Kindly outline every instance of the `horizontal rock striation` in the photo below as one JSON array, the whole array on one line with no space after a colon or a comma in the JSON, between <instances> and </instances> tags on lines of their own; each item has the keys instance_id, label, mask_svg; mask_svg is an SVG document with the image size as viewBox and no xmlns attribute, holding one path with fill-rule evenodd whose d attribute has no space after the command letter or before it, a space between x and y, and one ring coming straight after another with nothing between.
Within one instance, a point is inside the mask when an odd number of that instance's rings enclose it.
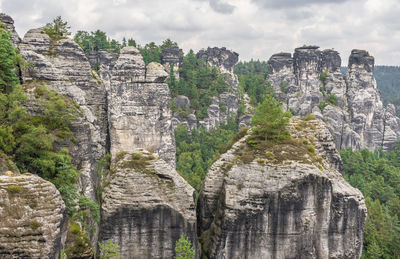
<instances>
[{"instance_id":1,"label":"horizontal rock striation","mask_svg":"<svg viewBox=\"0 0 400 259\"><path fill-rule=\"evenodd\" d=\"M121 258L173 258L175 243L179 238L181 233L185 233L189 238L196 249L197 245L195 208L194 199L194 189L170 166L161 159L146 151L136 150L132 153L120 153L116 162L112 169L114 173L109 178L103 192L102 217L100 241L111 240L119 245Z\"/></svg>"},{"instance_id":2,"label":"horizontal rock striation","mask_svg":"<svg viewBox=\"0 0 400 259\"><path fill-rule=\"evenodd\" d=\"M92 70L83 50L71 39L63 39L56 41L53 40L39 28L28 31L25 36L19 47L22 57L34 66L22 70L22 77L24 84L28 84L35 83L43 85L61 94L72 98L80 107L83 112L84 118L81 118L72 125L72 130L76 139L79 144L70 148L70 152L76 165L81 172L80 179L80 190L87 196L95 201L95 187L97 183L97 161L103 157L106 152L107 146L107 111L106 94L104 86L101 81Z\"/></svg>"},{"instance_id":3,"label":"horizontal rock striation","mask_svg":"<svg viewBox=\"0 0 400 259\"><path fill-rule=\"evenodd\" d=\"M198 228L203 258L359 258L361 254L366 211L363 196L359 191L348 184L337 170L341 165L340 157L335 148L332 137L322 122L316 120L306 123L316 130L312 133L298 132L294 133L296 138L311 141L314 137L315 155L325 158L314 163L305 155L295 159L290 156L294 154L289 146L285 146L282 152L289 152L281 162L271 156L277 147L264 151L270 155L256 157L253 161L242 162L238 156L245 144L245 137L238 142L213 165L208 173L199 196L197 209ZM292 121L292 136L295 128L304 123Z\"/></svg>"},{"instance_id":4,"label":"horizontal rock striation","mask_svg":"<svg viewBox=\"0 0 400 259\"><path fill-rule=\"evenodd\" d=\"M108 96L111 149L111 153L114 157L120 151L131 151L137 148L143 148L151 151L159 155L174 168L175 166L175 145L174 134L171 122L172 115L171 108L171 96L168 86L165 82L168 75L160 64L156 63L150 63L146 68L142 57L139 51L133 47L126 47L121 50L120 55L112 71L111 86Z\"/></svg>"},{"instance_id":5,"label":"horizontal rock striation","mask_svg":"<svg viewBox=\"0 0 400 259\"><path fill-rule=\"evenodd\" d=\"M395 116L396 112L394 106L383 107L379 91L376 87L376 83L373 77L374 59L366 50L353 50L349 58L347 73L344 77L340 72L341 60L338 52L333 50L320 50L315 46L305 46L295 49L293 56L289 53L281 53L273 55L268 62L268 68L270 72L267 79L271 84L277 94L289 109L296 115L305 115L313 112L317 117L326 121L332 134L335 138L335 144L338 149L350 147L357 149L367 148L372 149L382 148L386 150L393 149L395 142L400 139L400 119Z\"/></svg>"},{"instance_id":6,"label":"horizontal rock striation","mask_svg":"<svg viewBox=\"0 0 400 259\"><path fill-rule=\"evenodd\" d=\"M28 174L15 174L9 172L4 175L0 175L0 258L59 258L59 253L63 248L63 243L65 239L67 226L67 222L64 203L58 191L53 184L42 179L36 175Z\"/></svg>"}]
</instances>

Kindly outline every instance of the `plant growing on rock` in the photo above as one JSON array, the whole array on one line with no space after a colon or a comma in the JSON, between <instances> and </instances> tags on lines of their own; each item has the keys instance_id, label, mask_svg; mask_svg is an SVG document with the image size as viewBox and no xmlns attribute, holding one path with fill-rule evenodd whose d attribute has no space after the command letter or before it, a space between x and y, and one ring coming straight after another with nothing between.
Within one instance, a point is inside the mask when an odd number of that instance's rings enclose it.
<instances>
[{"instance_id":1,"label":"plant growing on rock","mask_svg":"<svg viewBox=\"0 0 400 259\"><path fill-rule=\"evenodd\" d=\"M266 95L264 101L260 104L258 106L254 115L252 119L253 131L252 135L248 137L247 143L251 146L255 146L262 141L269 141L274 143L278 143L286 139L290 139L290 134L287 128L291 115L290 111L283 111L282 107L278 101L274 99L271 95Z\"/></svg>"},{"instance_id":2,"label":"plant growing on rock","mask_svg":"<svg viewBox=\"0 0 400 259\"><path fill-rule=\"evenodd\" d=\"M102 259L118 259L120 258L119 251L119 245L116 243L112 242L112 240L107 240L106 242L102 243L98 243L99 247L99 258Z\"/></svg>"},{"instance_id":3,"label":"plant growing on rock","mask_svg":"<svg viewBox=\"0 0 400 259\"><path fill-rule=\"evenodd\" d=\"M176 243L175 247L175 251L176 255L175 255L174 259L194 259L195 257L195 252L189 239L182 233L179 239Z\"/></svg>"},{"instance_id":4,"label":"plant growing on rock","mask_svg":"<svg viewBox=\"0 0 400 259\"><path fill-rule=\"evenodd\" d=\"M45 27L43 28L43 32L49 35L50 38L54 40L59 40L65 38L67 38L70 34L71 36L71 32L69 31L70 27L67 22L62 20L61 16L57 16L53 21L52 23L47 23Z\"/></svg>"}]
</instances>

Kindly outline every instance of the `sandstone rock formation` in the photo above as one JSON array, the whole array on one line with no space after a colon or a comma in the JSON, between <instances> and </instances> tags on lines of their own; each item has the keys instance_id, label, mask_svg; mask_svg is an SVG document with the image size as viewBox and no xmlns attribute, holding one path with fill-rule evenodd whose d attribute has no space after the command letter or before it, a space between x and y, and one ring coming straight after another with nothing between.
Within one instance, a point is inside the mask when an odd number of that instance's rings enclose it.
<instances>
[{"instance_id":1,"label":"sandstone rock formation","mask_svg":"<svg viewBox=\"0 0 400 259\"><path fill-rule=\"evenodd\" d=\"M182 65L184 53L183 52L178 46L173 46L166 48L162 49L160 55L161 63L164 67L167 73L170 73L171 66L173 66L174 75L178 80L179 78L178 68Z\"/></svg>"},{"instance_id":2,"label":"sandstone rock formation","mask_svg":"<svg viewBox=\"0 0 400 259\"><path fill-rule=\"evenodd\" d=\"M96 170L97 161L103 157L106 151L107 129L107 112L106 95L104 86L91 70L90 65L83 51L75 42L70 39L62 39L58 41L51 40L48 35L43 33L40 28L28 31L25 36L19 47L22 57L28 62L32 63L33 67L23 70L22 77L24 83L30 83L35 82L46 85L49 88L61 94L72 98L80 107L84 114L84 120L76 121L72 127L73 132L78 144L71 148L70 152L76 165L81 172L80 179L80 189L86 196L95 199L95 186L97 183L97 175Z\"/></svg>"},{"instance_id":3,"label":"sandstone rock formation","mask_svg":"<svg viewBox=\"0 0 400 259\"><path fill-rule=\"evenodd\" d=\"M146 68L142 57L139 51L133 47L124 47L121 52L112 72L110 92L108 94L111 153L114 157L120 151L131 151L137 148L143 148L154 152L159 155L174 168L175 166L175 146L174 135L171 123L171 98L168 86L165 82L168 75L159 63L150 63Z\"/></svg>"},{"instance_id":4,"label":"sandstone rock formation","mask_svg":"<svg viewBox=\"0 0 400 259\"><path fill-rule=\"evenodd\" d=\"M118 53L110 52L104 50L100 50L98 51L92 51L87 54L87 57L89 62L91 66L99 75L104 85L107 92L111 89L110 88L111 72L118 58Z\"/></svg>"},{"instance_id":5,"label":"sandstone rock formation","mask_svg":"<svg viewBox=\"0 0 400 259\"><path fill-rule=\"evenodd\" d=\"M211 66L215 66L225 77L225 79L230 88L228 91L221 94L217 97L213 97L207 111L207 117L197 123L197 120L194 114L187 116L183 116L178 113L174 113L173 124L174 128L180 123L187 126L190 129L198 128L203 126L207 131L211 129L215 128L225 121L226 123L230 117L236 118L239 107L240 95L238 91L238 79L234 72L234 67L238 60L238 54L227 49L214 47L215 48L209 48L205 50L200 50L196 55L198 59L202 59Z\"/></svg>"},{"instance_id":6,"label":"sandstone rock formation","mask_svg":"<svg viewBox=\"0 0 400 259\"><path fill-rule=\"evenodd\" d=\"M6 27L7 30L11 32L11 40L15 48L16 47L17 47L21 40L15 29L14 24L14 20L9 16L3 13L0 13L0 22L4 23Z\"/></svg>"},{"instance_id":7,"label":"sandstone rock formation","mask_svg":"<svg viewBox=\"0 0 400 259\"><path fill-rule=\"evenodd\" d=\"M161 159L154 156L149 152L138 149L131 153L118 153L116 164L111 168L114 172L107 181L103 194L102 218L100 238L102 242L110 239L119 244L121 258L173 258L175 243L183 232L189 237L192 243L196 246L197 242L196 231L196 222L194 196L194 189L170 166Z\"/></svg>"},{"instance_id":8,"label":"sandstone rock formation","mask_svg":"<svg viewBox=\"0 0 400 259\"><path fill-rule=\"evenodd\" d=\"M340 70L341 60L338 52L331 50L320 51L315 45L296 48L293 56L289 53L281 53L273 55L268 62L270 72L267 79L271 84L275 91L284 102L288 109L298 115L305 115L312 112L318 117L326 121L332 134L334 135L337 149L351 147L357 149L367 148L374 149L382 147L385 151L393 148L395 141L400 139L400 119L395 116L395 110L393 106L384 109L373 75L374 58L365 51L359 50L353 50L350 56L346 77L342 75Z\"/></svg>"},{"instance_id":9,"label":"sandstone rock formation","mask_svg":"<svg viewBox=\"0 0 400 259\"><path fill-rule=\"evenodd\" d=\"M359 258L361 254L366 211L363 196L359 191L348 184L337 170L341 165L340 157L335 148L332 137L324 124L318 120L304 122L293 120L291 126L292 135L299 141L273 146L252 158L243 153L246 136L238 142L214 164L208 173L199 196L197 210L199 239L202 247L202 258ZM315 151L308 154L300 144L305 141L314 144ZM306 128L303 130L295 130L300 127Z\"/></svg>"},{"instance_id":10,"label":"sandstone rock formation","mask_svg":"<svg viewBox=\"0 0 400 259\"><path fill-rule=\"evenodd\" d=\"M53 184L42 179L36 175L28 174L16 174L9 172L5 175L0 175L0 258L59 258L59 253L63 248L67 225L67 221L65 211L65 206L60 194Z\"/></svg>"}]
</instances>

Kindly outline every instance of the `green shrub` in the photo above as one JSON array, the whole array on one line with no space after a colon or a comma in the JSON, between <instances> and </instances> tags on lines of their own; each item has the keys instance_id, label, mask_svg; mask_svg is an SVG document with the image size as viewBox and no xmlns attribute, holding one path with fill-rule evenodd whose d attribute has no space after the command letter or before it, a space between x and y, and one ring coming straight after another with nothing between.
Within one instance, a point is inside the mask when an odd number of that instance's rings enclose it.
<instances>
[{"instance_id":1,"label":"green shrub","mask_svg":"<svg viewBox=\"0 0 400 259\"><path fill-rule=\"evenodd\" d=\"M108 240L103 243L98 242L99 250L99 258L102 259L118 259L120 258L119 251L119 245L111 240Z\"/></svg>"},{"instance_id":2,"label":"green shrub","mask_svg":"<svg viewBox=\"0 0 400 259\"><path fill-rule=\"evenodd\" d=\"M57 40L65 38L70 35L71 35L71 32L69 32L70 27L67 24L67 22L64 22L61 17L62 16L57 16L53 21L52 23L47 23L45 27L43 28L43 32L47 34L52 39Z\"/></svg>"},{"instance_id":3,"label":"green shrub","mask_svg":"<svg viewBox=\"0 0 400 259\"><path fill-rule=\"evenodd\" d=\"M302 117L301 119L305 121L315 120L316 118L314 114L310 113L308 113L308 114Z\"/></svg>"},{"instance_id":4,"label":"green shrub","mask_svg":"<svg viewBox=\"0 0 400 259\"><path fill-rule=\"evenodd\" d=\"M282 81L280 85L280 88L282 92L286 94L288 91L288 83L284 81Z\"/></svg>"},{"instance_id":5,"label":"green shrub","mask_svg":"<svg viewBox=\"0 0 400 259\"><path fill-rule=\"evenodd\" d=\"M35 230L42 226L42 223L36 221L32 221L31 223L31 227L34 231Z\"/></svg>"},{"instance_id":6,"label":"green shrub","mask_svg":"<svg viewBox=\"0 0 400 259\"><path fill-rule=\"evenodd\" d=\"M194 259L196 255L191 243L189 239L182 233L178 241L176 242L175 247L175 255L174 259Z\"/></svg>"},{"instance_id":7,"label":"green shrub","mask_svg":"<svg viewBox=\"0 0 400 259\"><path fill-rule=\"evenodd\" d=\"M331 103L329 104L337 105L337 96L334 94L330 94L327 100L327 102Z\"/></svg>"},{"instance_id":8,"label":"green shrub","mask_svg":"<svg viewBox=\"0 0 400 259\"><path fill-rule=\"evenodd\" d=\"M320 80L323 84L324 85L325 85L328 74L328 70L326 70L320 74Z\"/></svg>"},{"instance_id":9,"label":"green shrub","mask_svg":"<svg viewBox=\"0 0 400 259\"><path fill-rule=\"evenodd\" d=\"M252 135L248 137L247 142L249 145L254 146L258 145L262 141L270 141L274 143L278 143L283 140L291 137L287 128L291 115L289 111L284 112L279 102L269 95L266 96L263 103L259 104L257 108L255 113L252 118L253 131Z\"/></svg>"},{"instance_id":10,"label":"green shrub","mask_svg":"<svg viewBox=\"0 0 400 259\"><path fill-rule=\"evenodd\" d=\"M328 104L326 101L321 101L318 105L319 108L322 112L324 109Z\"/></svg>"},{"instance_id":11,"label":"green shrub","mask_svg":"<svg viewBox=\"0 0 400 259\"><path fill-rule=\"evenodd\" d=\"M21 186L17 185L10 185L6 187L6 191L10 194L17 194L22 192L23 190L23 188Z\"/></svg>"}]
</instances>

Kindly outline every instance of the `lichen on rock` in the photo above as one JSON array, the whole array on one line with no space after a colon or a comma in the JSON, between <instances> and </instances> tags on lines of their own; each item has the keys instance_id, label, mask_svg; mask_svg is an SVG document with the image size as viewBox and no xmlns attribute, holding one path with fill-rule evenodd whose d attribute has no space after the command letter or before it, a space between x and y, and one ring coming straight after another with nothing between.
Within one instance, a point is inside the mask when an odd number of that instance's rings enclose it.
<instances>
[{"instance_id":1,"label":"lichen on rock","mask_svg":"<svg viewBox=\"0 0 400 259\"><path fill-rule=\"evenodd\" d=\"M335 148L332 137L324 124L318 120L299 121L293 119L290 125L292 137L296 144L279 144L275 146L265 147L264 153L254 153L252 159L244 160L238 156L246 144L247 135L240 140L212 166L207 175L198 199L198 228L203 258L331 258L359 258L361 254L364 227L366 216L366 209L363 196L359 191L348 184L337 170L341 165L340 157ZM304 152L293 152L287 147L279 150L279 145L290 145ZM313 149L307 149L307 143L312 143ZM303 128L298 126L305 124Z\"/></svg>"},{"instance_id":2,"label":"lichen on rock","mask_svg":"<svg viewBox=\"0 0 400 259\"><path fill-rule=\"evenodd\" d=\"M58 258L60 252L63 248L67 226L67 222L64 203L58 190L50 182L46 181L35 175L29 174L21 174L9 172L5 175L0 175L0 258Z\"/></svg>"},{"instance_id":3,"label":"lichen on rock","mask_svg":"<svg viewBox=\"0 0 400 259\"><path fill-rule=\"evenodd\" d=\"M156 155L142 149L136 149L131 152L120 152L111 169L111 173L107 179L103 193L102 218L100 238L101 243L110 240L119 245L121 258L172 258L174 254L174 247L181 234L185 233L197 249L195 205L194 200L194 189L170 166L162 159Z\"/></svg>"}]
</instances>

